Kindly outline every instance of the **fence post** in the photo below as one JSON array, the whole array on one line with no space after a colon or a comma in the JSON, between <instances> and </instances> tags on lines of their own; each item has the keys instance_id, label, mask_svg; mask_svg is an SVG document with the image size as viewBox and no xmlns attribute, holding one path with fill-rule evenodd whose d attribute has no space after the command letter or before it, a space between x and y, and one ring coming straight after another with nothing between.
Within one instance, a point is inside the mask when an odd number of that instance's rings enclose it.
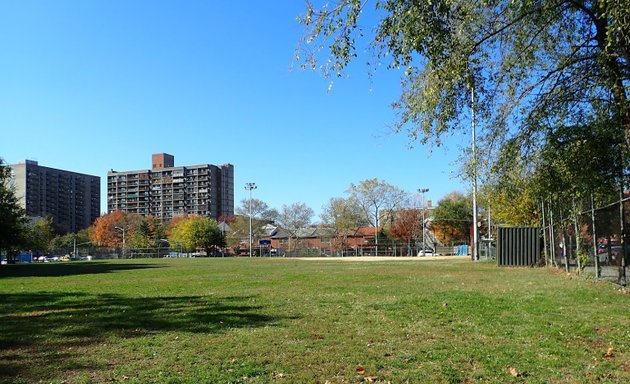
<instances>
[{"instance_id":1,"label":"fence post","mask_svg":"<svg viewBox=\"0 0 630 384\"><path fill-rule=\"evenodd\" d=\"M626 258L625 235L625 225L624 215L625 211L624 206L623 190L624 186L623 177L623 173L620 183L620 199L619 201L620 205L619 209L620 227L620 234L621 256L619 271L618 281L621 286L626 286Z\"/></svg>"},{"instance_id":2,"label":"fence post","mask_svg":"<svg viewBox=\"0 0 630 384\"><path fill-rule=\"evenodd\" d=\"M550 214L550 250L552 262L552 266L557 267L556 256L556 250L555 246L556 244L555 237L554 224L553 207L550 202L549 204Z\"/></svg>"},{"instance_id":3,"label":"fence post","mask_svg":"<svg viewBox=\"0 0 630 384\"><path fill-rule=\"evenodd\" d=\"M545 261L545 265L549 267L548 248L547 237L547 233L545 215L545 206L544 199L541 203L542 221L543 243L543 249Z\"/></svg>"},{"instance_id":4,"label":"fence post","mask_svg":"<svg viewBox=\"0 0 630 384\"><path fill-rule=\"evenodd\" d=\"M597 243L596 226L595 221L594 204L594 200L592 192L591 194L591 211L592 231L593 251L594 256L595 270L596 278L600 278L601 274L599 263L599 259L597 251Z\"/></svg>"}]
</instances>

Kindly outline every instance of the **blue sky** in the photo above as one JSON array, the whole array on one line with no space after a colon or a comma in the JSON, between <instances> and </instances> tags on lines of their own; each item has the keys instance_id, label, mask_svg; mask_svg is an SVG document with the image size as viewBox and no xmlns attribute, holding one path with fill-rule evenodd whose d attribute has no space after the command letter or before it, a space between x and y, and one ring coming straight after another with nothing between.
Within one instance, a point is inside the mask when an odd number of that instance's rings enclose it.
<instances>
[{"instance_id":1,"label":"blue sky","mask_svg":"<svg viewBox=\"0 0 630 384\"><path fill-rule=\"evenodd\" d=\"M197 1L54 1L2 0L0 4L0 155L8 164L30 159L46 166L101 176L102 191L101 211L106 210L105 186L107 170L149 169L152 153L166 152L175 156L175 165L217 164L232 163L235 167L235 205L248 196L244 183L256 182L255 196L275 208L302 201L319 213L330 197L343 197L350 183L376 177L410 192L422 187L431 189L426 197L436 202L451 190L466 191L468 186L455 177L457 155L470 139L464 136L447 138L445 147L431 149L418 145L409 150L407 136L390 132L396 116L390 105L400 95L399 74L382 70L370 81L364 57L352 65L346 78L336 80L331 92L327 92L329 81L316 72L292 68L295 49L303 30L295 18L306 9L302 0L223 2Z\"/></svg>"}]
</instances>

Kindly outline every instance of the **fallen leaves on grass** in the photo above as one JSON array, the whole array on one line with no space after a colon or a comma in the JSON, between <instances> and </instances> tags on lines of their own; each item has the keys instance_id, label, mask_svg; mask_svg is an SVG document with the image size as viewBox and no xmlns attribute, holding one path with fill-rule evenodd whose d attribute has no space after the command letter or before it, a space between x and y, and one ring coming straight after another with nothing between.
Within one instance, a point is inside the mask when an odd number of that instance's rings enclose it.
<instances>
[{"instance_id":1,"label":"fallen leaves on grass","mask_svg":"<svg viewBox=\"0 0 630 384\"><path fill-rule=\"evenodd\" d=\"M509 366L508 371L513 377L517 377L521 376L521 375L516 368L512 367L510 367Z\"/></svg>"},{"instance_id":2,"label":"fallen leaves on grass","mask_svg":"<svg viewBox=\"0 0 630 384\"><path fill-rule=\"evenodd\" d=\"M379 381L377 376L367 376L365 377L364 378L364 382L369 382L371 383Z\"/></svg>"},{"instance_id":3,"label":"fallen leaves on grass","mask_svg":"<svg viewBox=\"0 0 630 384\"><path fill-rule=\"evenodd\" d=\"M605 358L613 358L615 355L615 349L613 347L609 347L607 351L604 355Z\"/></svg>"},{"instance_id":4,"label":"fallen leaves on grass","mask_svg":"<svg viewBox=\"0 0 630 384\"><path fill-rule=\"evenodd\" d=\"M283 373L279 372L274 372L273 375L274 379L281 379L286 377L287 376Z\"/></svg>"},{"instance_id":5,"label":"fallen leaves on grass","mask_svg":"<svg viewBox=\"0 0 630 384\"><path fill-rule=\"evenodd\" d=\"M361 366L358 366L356 369L356 373L360 375L364 375L366 371L365 372L365 368Z\"/></svg>"}]
</instances>

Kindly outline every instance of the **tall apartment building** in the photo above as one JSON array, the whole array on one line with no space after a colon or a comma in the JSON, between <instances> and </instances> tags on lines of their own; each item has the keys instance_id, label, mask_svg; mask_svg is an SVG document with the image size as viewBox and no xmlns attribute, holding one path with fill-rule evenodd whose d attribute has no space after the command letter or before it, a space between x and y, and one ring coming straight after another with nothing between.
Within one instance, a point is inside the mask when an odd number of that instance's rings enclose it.
<instances>
[{"instance_id":1,"label":"tall apartment building","mask_svg":"<svg viewBox=\"0 0 630 384\"><path fill-rule=\"evenodd\" d=\"M41 166L35 161L27 160L18 164L10 165L12 172L12 182L21 205L26 211L29 216L42 217L50 216L53 221L53 225L59 233L75 232L88 227L100 216L100 177Z\"/></svg>"},{"instance_id":2,"label":"tall apartment building","mask_svg":"<svg viewBox=\"0 0 630 384\"><path fill-rule=\"evenodd\" d=\"M120 172L112 170L107 174L107 203L109 213L116 210L143 215L153 215L166 221L177 215L190 214L212 217L216 219L223 215L232 216L234 212L234 171L232 163L219 166L208 164L200 165L175 167L173 155L162 153L152 155L152 169Z\"/></svg>"}]
</instances>

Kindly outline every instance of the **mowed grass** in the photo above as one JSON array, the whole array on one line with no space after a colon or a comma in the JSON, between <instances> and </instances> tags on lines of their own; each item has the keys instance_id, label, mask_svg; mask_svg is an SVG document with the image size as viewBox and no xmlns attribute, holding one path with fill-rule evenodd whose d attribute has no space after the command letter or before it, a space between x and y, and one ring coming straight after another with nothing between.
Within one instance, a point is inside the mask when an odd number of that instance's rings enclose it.
<instances>
[{"instance_id":1,"label":"mowed grass","mask_svg":"<svg viewBox=\"0 0 630 384\"><path fill-rule=\"evenodd\" d=\"M310 261L287 259L228 258L140 260L1 266L0 272L0 382L21 383L349 383L372 382L411 383L512 382L535 383L630 383L630 297L607 283L572 277L546 269L500 268L491 263L473 263L467 260L429 261Z\"/></svg>"}]
</instances>

